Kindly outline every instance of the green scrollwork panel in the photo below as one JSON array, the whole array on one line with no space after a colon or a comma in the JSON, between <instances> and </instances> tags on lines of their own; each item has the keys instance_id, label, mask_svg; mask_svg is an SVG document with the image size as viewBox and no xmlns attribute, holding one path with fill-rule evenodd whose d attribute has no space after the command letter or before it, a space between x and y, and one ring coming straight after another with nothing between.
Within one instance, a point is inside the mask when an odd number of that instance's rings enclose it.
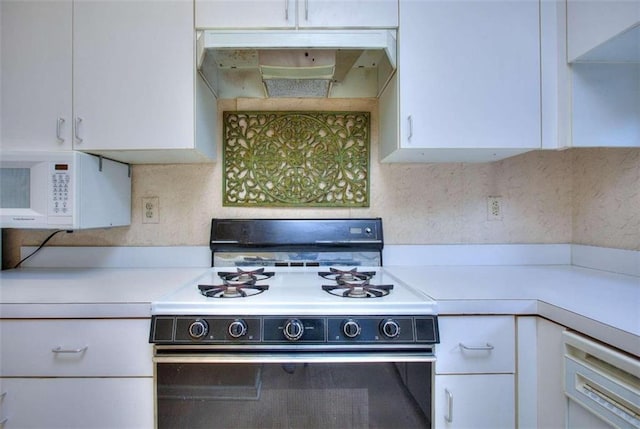
<instances>
[{"instance_id":1,"label":"green scrollwork panel","mask_svg":"<svg viewBox=\"0 0 640 429\"><path fill-rule=\"evenodd\" d=\"M223 160L224 168L223 185L224 189L223 206L335 207L369 207L370 116L368 112L279 112L223 112Z\"/></svg>"}]
</instances>

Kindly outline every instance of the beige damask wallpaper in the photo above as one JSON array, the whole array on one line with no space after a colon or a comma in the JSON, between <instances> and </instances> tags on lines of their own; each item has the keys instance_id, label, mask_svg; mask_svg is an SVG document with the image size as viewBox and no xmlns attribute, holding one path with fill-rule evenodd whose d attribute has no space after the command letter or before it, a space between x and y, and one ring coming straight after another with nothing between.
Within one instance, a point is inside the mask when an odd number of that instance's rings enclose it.
<instances>
[{"instance_id":1,"label":"beige damask wallpaper","mask_svg":"<svg viewBox=\"0 0 640 429\"><path fill-rule=\"evenodd\" d=\"M385 229L385 243L390 244L502 243L576 243L625 249L640 250L640 148L622 149L573 149L562 151L536 151L492 163L470 164L460 163L438 164L382 164L378 162L377 115L375 100L349 100L341 102L323 100L269 101L238 100L223 103L220 110L313 110L328 109L371 111L371 200L368 208L260 208L226 207L222 205L222 163L187 165L137 165L133 167L132 225L127 227L62 234L51 241L50 245L143 246L207 245L211 217L382 217ZM49 232L4 230L4 259L16 260L18 246L39 244ZM160 220L159 224L143 224L141 198L159 196ZM503 221L488 221L486 199L489 195L503 197Z\"/></svg>"}]
</instances>

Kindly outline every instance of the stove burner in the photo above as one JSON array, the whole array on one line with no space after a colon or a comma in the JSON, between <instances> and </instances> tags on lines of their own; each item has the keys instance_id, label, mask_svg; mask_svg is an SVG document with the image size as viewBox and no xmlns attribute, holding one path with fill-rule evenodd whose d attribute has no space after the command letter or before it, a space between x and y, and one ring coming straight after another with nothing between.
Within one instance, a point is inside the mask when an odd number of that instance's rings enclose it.
<instances>
[{"instance_id":1,"label":"stove burner","mask_svg":"<svg viewBox=\"0 0 640 429\"><path fill-rule=\"evenodd\" d=\"M224 281L239 281L245 283L251 282L252 280L254 284L257 281L264 280L272 277L276 274L273 272L265 272L263 267L252 271L247 271L237 268L237 272L218 272L218 276Z\"/></svg>"},{"instance_id":2,"label":"stove burner","mask_svg":"<svg viewBox=\"0 0 640 429\"><path fill-rule=\"evenodd\" d=\"M374 271L360 272L355 268L348 270L341 270L329 267L330 272L319 272L318 275L326 279L336 281L340 285L368 284L370 279L376 274Z\"/></svg>"},{"instance_id":3,"label":"stove burner","mask_svg":"<svg viewBox=\"0 0 640 429\"><path fill-rule=\"evenodd\" d=\"M367 283L365 284L355 284L343 283L345 284L333 285L323 285L322 289L331 294L336 296L350 298L379 298L388 295L393 288L393 285L371 285Z\"/></svg>"},{"instance_id":4,"label":"stove burner","mask_svg":"<svg viewBox=\"0 0 640 429\"><path fill-rule=\"evenodd\" d=\"M222 279L223 285L197 285L202 295L213 298L238 298L251 296L259 294L268 289L269 285L258 285L257 282L263 280L273 277L274 272L264 272L264 268L251 271L246 271L239 269L235 272L219 272L218 276Z\"/></svg>"},{"instance_id":5,"label":"stove burner","mask_svg":"<svg viewBox=\"0 0 640 429\"><path fill-rule=\"evenodd\" d=\"M326 279L335 281L337 285L323 285L322 289L335 296L351 298L378 298L388 295L393 287L393 285L371 285L370 280L377 273L373 272L360 272L355 268L345 271L333 268L328 272L319 272L318 275Z\"/></svg>"},{"instance_id":6,"label":"stove burner","mask_svg":"<svg viewBox=\"0 0 640 429\"><path fill-rule=\"evenodd\" d=\"M213 285L198 285L198 288L203 296L214 298L238 298L254 296L268 290L269 286L267 285L258 285L254 283L248 283L244 284L240 283L233 284Z\"/></svg>"}]
</instances>

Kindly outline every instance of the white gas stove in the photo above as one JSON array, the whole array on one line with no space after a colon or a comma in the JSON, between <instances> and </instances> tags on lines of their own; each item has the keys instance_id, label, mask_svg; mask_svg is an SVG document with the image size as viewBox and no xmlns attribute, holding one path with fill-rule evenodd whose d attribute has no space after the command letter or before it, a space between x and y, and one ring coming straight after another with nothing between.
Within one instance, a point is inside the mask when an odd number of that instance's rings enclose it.
<instances>
[{"instance_id":1,"label":"white gas stove","mask_svg":"<svg viewBox=\"0 0 640 429\"><path fill-rule=\"evenodd\" d=\"M154 344L154 381L157 428L187 427L192 428L332 428L403 427L428 428L433 404L430 382L434 377L435 345L439 340L436 303L389 273L382 266L382 224L380 219L317 219L313 220L269 219L240 220L213 219L211 233L212 267L199 277L152 304L150 342Z\"/></svg>"},{"instance_id":2,"label":"white gas stove","mask_svg":"<svg viewBox=\"0 0 640 429\"><path fill-rule=\"evenodd\" d=\"M202 346L241 349L259 347L295 349L302 346L323 349L365 348L371 350L382 348L420 349L429 348L439 341L436 302L393 276L381 267L382 227L380 219L302 220L214 220L212 226L212 259L214 267L198 278L153 303L150 341L158 346ZM373 261L379 265L361 265Z\"/></svg>"}]
</instances>

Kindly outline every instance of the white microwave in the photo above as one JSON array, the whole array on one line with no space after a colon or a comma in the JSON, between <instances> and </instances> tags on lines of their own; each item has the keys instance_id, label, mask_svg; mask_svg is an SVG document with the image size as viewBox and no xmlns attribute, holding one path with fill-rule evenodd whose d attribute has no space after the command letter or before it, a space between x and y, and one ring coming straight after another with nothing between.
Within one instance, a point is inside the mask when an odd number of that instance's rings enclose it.
<instances>
[{"instance_id":1,"label":"white microwave","mask_svg":"<svg viewBox=\"0 0 640 429\"><path fill-rule=\"evenodd\" d=\"M0 153L0 228L40 229L65 229L70 230L130 225L131 220L131 178L129 165L85 153L73 151L60 151L56 152L34 151L23 152L4 151Z\"/></svg>"}]
</instances>

